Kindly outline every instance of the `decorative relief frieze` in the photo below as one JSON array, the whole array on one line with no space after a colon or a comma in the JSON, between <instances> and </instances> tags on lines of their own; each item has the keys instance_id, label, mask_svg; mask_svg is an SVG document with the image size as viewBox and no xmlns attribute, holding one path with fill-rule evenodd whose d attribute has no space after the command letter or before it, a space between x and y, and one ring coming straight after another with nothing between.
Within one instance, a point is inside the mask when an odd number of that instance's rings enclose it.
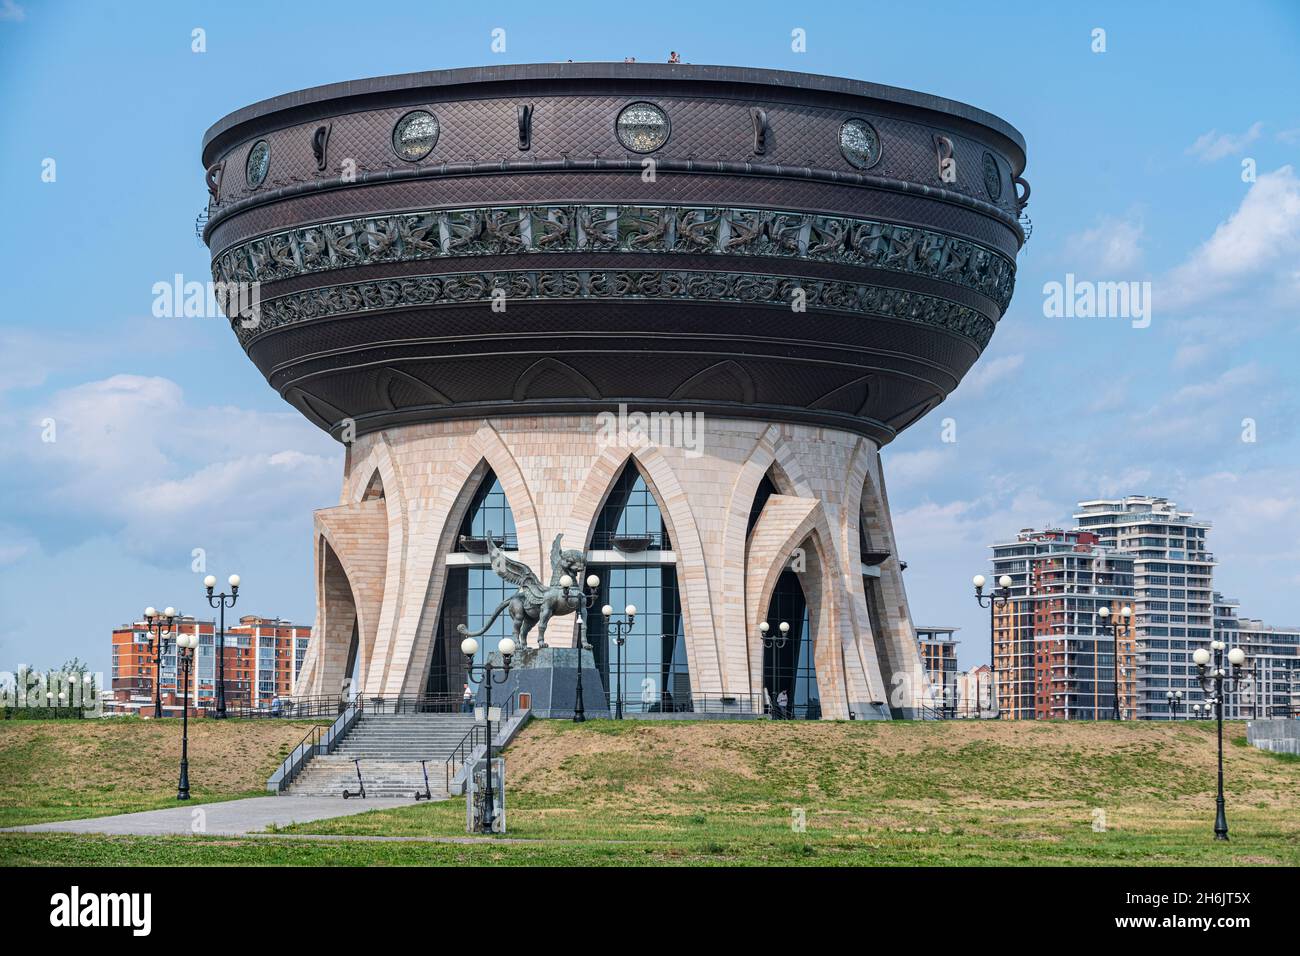
<instances>
[{"instance_id":1,"label":"decorative relief frieze","mask_svg":"<svg viewBox=\"0 0 1300 956\"><path fill-rule=\"evenodd\" d=\"M507 300L609 299L755 303L789 308L800 296L807 309L883 316L932 326L967 336L983 349L994 331L994 321L980 312L939 297L861 283L758 274L691 271L621 269L617 270L531 270L445 274L347 283L274 297L262 302L259 324L246 329L241 322L231 323L243 344L270 330L310 320L399 308L477 302L487 305L501 289Z\"/></svg>"},{"instance_id":2,"label":"decorative relief frieze","mask_svg":"<svg viewBox=\"0 0 1300 956\"><path fill-rule=\"evenodd\" d=\"M986 295L1005 311L1014 286L1014 263L1004 255L972 241L921 228L857 218L782 211L729 208L596 205L554 205L437 210L344 220L293 229L239 244L220 253L212 264L217 281L268 282L306 274L383 262L434 260L451 257L554 252L643 252L782 257L874 268L938 279Z\"/></svg>"}]
</instances>

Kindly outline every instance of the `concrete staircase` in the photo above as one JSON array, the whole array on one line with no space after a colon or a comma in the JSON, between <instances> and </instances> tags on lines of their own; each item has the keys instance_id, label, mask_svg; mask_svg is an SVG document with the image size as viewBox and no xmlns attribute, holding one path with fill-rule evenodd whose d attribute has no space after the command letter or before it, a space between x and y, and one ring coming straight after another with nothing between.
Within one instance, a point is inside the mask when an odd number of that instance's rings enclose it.
<instances>
[{"instance_id":1,"label":"concrete staircase","mask_svg":"<svg viewBox=\"0 0 1300 956\"><path fill-rule=\"evenodd\" d=\"M434 799L446 798L444 762L474 725L473 714L424 714L378 715L362 714L330 755L318 755L309 761L287 791L292 796L341 796L344 790L355 793L358 789L355 761L358 757L367 797L405 797L413 800L416 793L424 791L424 779L419 760L427 760L430 790Z\"/></svg>"}]
</instances>

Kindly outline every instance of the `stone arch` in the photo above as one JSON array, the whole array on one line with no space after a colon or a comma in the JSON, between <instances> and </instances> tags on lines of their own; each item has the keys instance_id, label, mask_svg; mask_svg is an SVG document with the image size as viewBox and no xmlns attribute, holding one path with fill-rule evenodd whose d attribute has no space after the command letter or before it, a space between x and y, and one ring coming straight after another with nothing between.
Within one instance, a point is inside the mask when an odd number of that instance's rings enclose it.
<instances>
[{"instance_id":1,"label":"stone arch","mask_svg":"<svg viewBox=\"0 0 1300 956\"><path fill-rule=\"evenodd\" d=\"M754 530L746 578L747 624L744 632L751 693L760 696L763 685L763 647L756 637L782 573L789 565L796 548L804 551L804 568L799 577L807 604L817 681L824 718L847 718L849 707L841 649L842 631L836 599L838 568L828 523L820 501L786 496L773 496L771 509L766 509Z\"/></svg>"},{"instance_id":2,"label":"stone arch","mask_svg":"<svg viewBox=\"0 0 1300 956\"><path fill-rule=\"evenodd\" d=\"M423 509L418 552L414 552L407 572L410 580L427 582L423 588L412 588L401 604L400 631L406 636L389 666L384 682L389 694L421 694L431 657L446 581L446 563L437 559L452 552L455 538L472 497L489 469L495 474L511 507L518 538L518 558L534 568L546 568L549 543L543 548L538 510L519 464L493 427L485 420L445 478L438 483L437 496Z\"/></svg>"},{"instance_id":3,"label":"stone arch","mask_svg":"<svg viewBox=\"0 0 1300 956\"><path fill-rule=\"evenodd\" d=\"M724 695L727 691L726 673L721 669L722 656L709 587L709 574L703 541L685 492L662 450L654 446L636 449L608 446L590 467L574 503L566 530L566 538L582 541L585 550L609 494L630 459L634 463L656 501L673 543L688 661L693 690L698 693L700 687L722 686Z\"/></svg>"},{"instance_id":4,"label":"stone arch","mask_svg":"<svg viewBox=\"0 0 1300 956\"><path fill-rule=\"evenodd\" d=\"M348 568L331 542L329 532L322 528L317 535L317 586L320 597L313 633L312 650L295 686L295 694L306 696L338 694L342 692L354 634L358 636L356 653L359 658L357 672L363 676L366 672L366 641L368 609L359 608Z\"/></svg>"},{"instance_id":5,"label":"stone arch","mask_svg":"<svg viewBox=\"0 0 1300 956\"><path fill-rule=\"evenodd\" d=\"M864 629L872 631L873 640L870 645L862 644L863 654L874 656L887 697L894 708L912 708L923 691L924 672L906 595L896 541L890 519L881 463L878 453L869 459L860 484L859 508L875 548L889 551L889 557L879 565L880 576L869 582L858 573L851 583L856 605L858 594L863 598L863 613L876 617L877 627ZM895 696L901 688L904 696L896 700Z\"/></svg>"}]
</instances>

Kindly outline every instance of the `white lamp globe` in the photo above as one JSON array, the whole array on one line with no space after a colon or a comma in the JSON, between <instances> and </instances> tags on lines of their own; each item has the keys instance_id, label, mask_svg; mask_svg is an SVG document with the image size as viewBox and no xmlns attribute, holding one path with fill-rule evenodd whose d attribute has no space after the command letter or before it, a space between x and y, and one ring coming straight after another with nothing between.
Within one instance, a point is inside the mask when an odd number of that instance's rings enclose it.
<instances>
[{"instance_id":1,"label":"white lamp globe","mask_svg":"<svg viewBox=\"0 0 1300 956\"><path fill-rule=\"evenodd\" d=\"M156 616L157 614L156 608L152 606L147 606L144 611L144 616L146 619L150 619Z\"/></svg>"},{"instance_id":2,"label":"white lamp globe","mask_svg":"<svg viewBox=\"0 0 1300 956\"><path fill-rule=\"evenodd\" d=\"M1210 662L1211 656L1209 651L1204 648L1199 648L1194 652L1193 659L1198 666L1205 666Z\"/></svg>"},{"instance_id":3,"label":"white lamp globe","mask_svg":"<svg viewBox=\"0 0 1300 956\"><path fill-rule=\"evenodd\" d=\"M1211 642L1211 647L1216 651L1220 651L1224 649L1225 645L1222 641L1215 640Z\"/></svg>"},{"instance_id":4,"label":"white lamp globe","mask_svg":"<svg viewBox=\"0 0 1300 956\"><path fill-rule=\"evenodd\" d=\"M479 644L474 638L465 638L461 643L461 649L463 654L468 657L473 657L477 652Z\"/></svg>"},{"instance_id":5,"label":"white lamp globe","mask_svg":"<svg viewBox=\"0 0 1300 956\"><path fill-rule=\"evenodd\" d=\"M783 635L788 633L790 629L790 626L788 622L782 621L779 625L779 629Z\"/></svg>"},{"instance_id":6,"label":"white lamp globe","mask_svg":"<svg viewBox=\"0 0 1300 956\"><path fill-rule=\"evenodd\" d=\"M635 616L637 612L636 606L632 604L628 604L625 608L625 614L629 619Z\"/></svg>"},{"instance_id":7,"label":"white lamp globe","mask_svg":"<svg viewBox=\"0 0 1300 956\"><path fill-rule=\"evenodd\" d=\"M231 574L228 579L228 583L232 588L236 588L240 586L241 579L238 574Z\"/></svg>"},{"instance_id":8,"label":"white lamp globe","mask_svg":"<svg viewBox=\"0 0 1300 956\"><path fill-rule=\"evenodd\" d=\"M999 585L1003 588L1008 588L1013 584L1011 577L1008 575L1002 575L999 579Z\"/></svg>"},{"instance_id":9,"label":"white lamp globe","mask_svg":"<svg viewBox=\"0 0 1300 956\"><path fill-rule=\"evenodd\" d=\"M509 638L504 638L499 642L498 649L503 656L509 656L514 654L515 650L515 644L513 640Z\"/></svg>"},{"instance_id":10,"label":"white lamp globe","mask_svg":"<svg viewBox=\"0 0 1300 956\"><path fill-rule=\"evenodd\" d=\"M770 630L770 626L768 622L765 621L760 623L759 628L760 632L766 634Z\"/></svg>"},{"instance_id":11,"label":"white lamp globe","mask_svg":"<svg viewBox=\"0 0 1300 956\"><path fill-rule=\"evenodd\" d=\"M1106 606L1103 606L1098 609L1098 614L1101 618L1105 619L1109 617L1110 613L1110 609Z\"/></svg>"},{"instance_id":12,"label":"white lamp globe","mask_svg":"<svg viewBox=\"0 0 1300 956\"><path fill-rule=\"evenodd\" d=\"M603 616L607 618L613 615L613 609L611 605L607 604L602 607L601 611Z\"/></svg>"},{"instance_id":13,"label":"white lamp globe","mask_svg":"<svg viewBox=\"0 0 1300 956\"><path fill-rule=\"evenodd\" d=\"M1228 659L1231 665L1239 666L1243 664L1245 660L1245 656L1244 651L1240 648L1232 648L1228 654Z\"/></svg>"},{"instance_id":14,"label":"white lamp globe","mask_svg":"<svg viewBox=\"0 0 1300 956\"><path fill-rule=\"evenodd\" d=\"M1123 618L1127 619L1131 617L1133 613L1131 607L1126 605L1122 608L1120 613Z\"/></svg>"},{"instance_id":15,"label":"white lamp globe","mask_svg":"<svg viewBox=\"0 0 1300 956\"><path fill-rule=\"evenodd\" d=\"M600 583L600 578L596 575L592 574L587 577L586 583L589 588L594 589L598 587Z\"/></svg>"},{"instance_id":16,"label":"white lamp globe","mask_svg":"<svg viewBox=\"0 0 1300 956\"><path fill-rule=\"evenodd\" d=\"M172 618L176 617L176 609L170 606L165 608L163 613L165 617Z\"/></svg>"},{"instance_id":17,"label":"white lamp globe","mask_svg":"<svg viewBox=\"0 0 1300 956\"><path fill-rule=\"evenodd\" d=\"M204 587L210 590L215 588L216 583L216 579L214 575L209 574L204 579Z\"/></svg>"},{"instance_id":18,"label":"white lamp globe","mask_svg":"<svg viewBox=\"0 0 1300 956\"><path fill-rule=\"evenodd\" d=\"M566 589L571 588L573 584L573 579L568 575L566 574L561 576L559 583L561 587Z\"/></svg>"},{"instance_id":19,"label":"white lamp globe","mask_svg":"<svg viewBox=\"0 0 1300 956\"><path fill-rule=\"evenodd\" d=\"M1181 700L1183 696L1183 692L1178 690L1175 694L1175 698Z\"/></svg>"},{"instance_id":20,"label":"white lamp globe","mask_svg":"<svg viewBox=\"0 0 1300 956\"><path fill-rule=\"evenodd\" d=\"M976 588L983 588L986 582L986 578L982 574L978 574L973 577L972 582Z\"/></svg>"}]
</instances>

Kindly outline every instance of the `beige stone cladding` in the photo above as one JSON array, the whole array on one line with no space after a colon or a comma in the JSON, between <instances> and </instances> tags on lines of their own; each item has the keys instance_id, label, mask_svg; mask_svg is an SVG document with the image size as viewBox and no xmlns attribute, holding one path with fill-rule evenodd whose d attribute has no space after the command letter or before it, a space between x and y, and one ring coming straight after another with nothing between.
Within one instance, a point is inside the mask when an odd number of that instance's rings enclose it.
<instances>
[{"instance_id":1,"label":"beige stone cladding","mask_svg":"<svg viewBox=\"0 0 1300 956\"><path fill-rule=\"evenodd\" d=\"M832 429L708 417L692 440L649 445L632 434L619 437L594 414L480 419L410 425L360 436L348 450L340 504L315 513L318 613L312 642L295 691L298 695L339 693L355 626L362 694L389 697L423 692L450 553L473 494L488 471L495 473L511 506L518 536L518 556L548 581L550 543L561 532L567 548L586 548L605 498L630 458L640 470L666 521L676 565L692 692L702 696L757 695L762 692L761 651L756 636L779 575L788 566L797 572L806 595L823 716L833 718L889 716L888 706L911 708L925 683L897 558L877 447L867 438ZM751 532L747 528L755 494L765 473L777 488ZM878 569L862 567L858 521L863 520L873 549L890 552ZM572 641L572 616L552 619L549 642L563 647ZM876 588L878 634L868 610L868 587Z\"/></svg>"}]
</instances>

